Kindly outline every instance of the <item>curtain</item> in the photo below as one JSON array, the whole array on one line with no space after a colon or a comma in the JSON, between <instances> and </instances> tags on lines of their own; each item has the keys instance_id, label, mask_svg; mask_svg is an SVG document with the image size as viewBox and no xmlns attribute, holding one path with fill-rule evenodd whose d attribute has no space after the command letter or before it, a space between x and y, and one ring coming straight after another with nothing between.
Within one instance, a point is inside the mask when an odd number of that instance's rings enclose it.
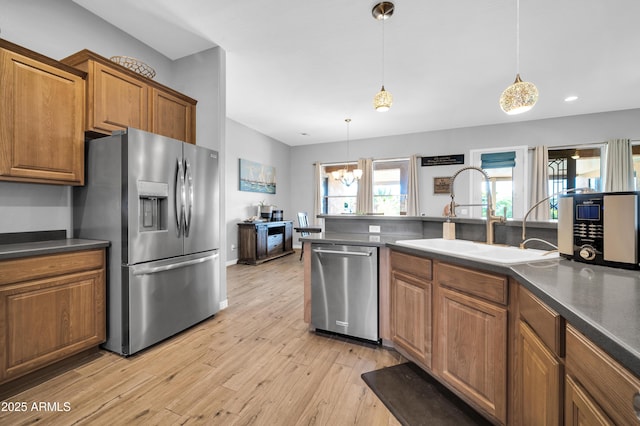
<instances>
[{"instance_id":1,"label":"curtain","mask_svg":"<svg viewBox=\"0 0 640 426\"><path fill-rule=\"evenodd\" d=\"M548 147L544 146L536 146L534 150L533 159L530 200L529 206L532 206L549 196L548 183L549 179L548 166ZM543 203L532 211L529 217L530 220L546 221L550 219L549 210L549 204Z\"/></svg>"},{"instance_id":2,"label":"curtain","mask_svg":"<svg viewBox=\"0 0 640 426\"><path fill-rule=\"evenodd\" d=\"M612 139L607 142L606 157L605 192L620 191L634 191L634 181L633 176L634 172L631 141L628 139Z\"/></svg>"},{"instance_id":3,"label":"curtain","mask_svg":"<svg viewBox=\"0 0 640 426\"><path fill-rule=\"evenodd\" d=\"M409 164L409 171L407 193L407 210L406 214L409 216L420 216L419 209L420 209L419 190L418 165L419 156L414 154L410 157Z\"/></svg>"},{"instance_id":4,"label":"curtain","mask_svg":"<svg viewBox=\"0 0 640 426\"><path fill-rule=\"evenodd\" d=\"M358 160L358 168L362 170L363 172L362 176L358 183L358 187L356 208L356 212L365 214L373 212L373 159L369 158L363 159L362 158Z\"/></svg>"},{"instance_id":5,"label":"curtain","mask_svg":"<svg viewBox=\"0 0 640 426\"><path fill-rule=\"evenodd\" d=\"M323 220L316 217L323 213L322 208L323 204L322 183L322 176L321 178L322 168L320 162L315 162L314 165L314 213L311 219L311 224L316 225L323 227Z\"/></svg>"}]
</instances>

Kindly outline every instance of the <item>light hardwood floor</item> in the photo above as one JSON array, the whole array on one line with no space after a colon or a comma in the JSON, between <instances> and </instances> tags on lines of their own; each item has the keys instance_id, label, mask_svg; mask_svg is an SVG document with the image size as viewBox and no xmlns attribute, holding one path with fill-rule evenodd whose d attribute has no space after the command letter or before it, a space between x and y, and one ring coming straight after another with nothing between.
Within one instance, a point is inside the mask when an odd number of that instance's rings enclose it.
<instances>
[{"instance_id":1,"label":"light hardwood floor","mask_svg":"<svg viewBox=\"0 0 640 426\"><path fill-rule=\"evenodd\" d=\"M365 372L404 362L403 358L396 352L311 333L303 319L303 265L294 254L256 266L234 265L227 268L229 307L214 317L170 339L129 358L102 351L83 364L63 372L42 383L2 400L2 404L27 402L27 412L0 412L0 425L23 425L36 423L50 425L110 425L129 424L162 425L198 424L215 425L399 425L397 421L363 382L360 375ZM59 403L61 411L68 402L70 410L58 412L32 410L34 402Z\"/></svg>"}]
</instances>

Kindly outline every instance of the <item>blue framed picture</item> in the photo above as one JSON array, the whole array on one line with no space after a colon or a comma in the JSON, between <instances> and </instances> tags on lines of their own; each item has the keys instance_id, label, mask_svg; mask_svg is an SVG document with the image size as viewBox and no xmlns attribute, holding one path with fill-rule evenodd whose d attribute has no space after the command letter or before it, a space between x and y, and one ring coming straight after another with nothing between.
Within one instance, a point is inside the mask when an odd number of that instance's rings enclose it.
<instances>
[{"instance_id":1,"label":"blue framed picture","mask_svg":"<svg viewBox=\"0 0 640 426\"><path fill-rule=\"evenodd\" d=\"M276 171L275 167L243 159L239 159L239 191L258 192L272 194L276 194Z\"/></svg>"}]
</instances>

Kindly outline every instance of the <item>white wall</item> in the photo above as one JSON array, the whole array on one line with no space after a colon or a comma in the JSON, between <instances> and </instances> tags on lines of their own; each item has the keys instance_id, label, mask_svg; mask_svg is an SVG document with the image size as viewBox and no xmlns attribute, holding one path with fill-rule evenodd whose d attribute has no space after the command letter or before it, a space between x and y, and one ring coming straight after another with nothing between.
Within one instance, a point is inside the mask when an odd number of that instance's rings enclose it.
<instances>
[{"instance_id":1,"label":"white wall","mask_svg":"<svg viewBox=\"0 0 640 426\"><path fill-rule=\"evenodd\" d=\"M575 116L569 117L445 130L378 138L355 140L351 139L349 147L351 159L362 157L385 158L407 157L413 154L426 156L460 154L465 154L465 163L469 165L469 150L473 149L525 145L532 147L540 145L556 146L597 143L613 138L640 139L640 109ZM317 161L322 162L336 162L343 161L346 150L343 142L322 144L291 147L291 174L296 178L292 181L291 206L294 211L313 211L313 163ZM462 165L420 167L421 202L420 211L427 216L441 216L443 207L449 200L449 195L433 195L433 177L450 176ZM467 199L468 195L464 187L465 179L456 184L456 199ZM357 135L357 129L352 128L351 136Z\"/></svg>"},{"instance_id":2,"label":"white wall","mask_svg":"<svg viewBox=\"0 0 640 426\"><path fill-rule=\"evenodd\" d=\"M226 203L227 258L231 264L237 259L238 232L237 223L257 214L257 204L264 200L266 204L276 205L278 209L284 209L284 220L293 220L295 226L295 211L291 207L291 199L292 177L297 175L291 174L291 150L289 146L255 131L233 120L227 119L227 131L226 176L227 182ZM276 194L269 194L242 191L239 190L239 162L240 158L276 167ZM230 249L233 244L237 248L234 250Z\"/></svg>"}]
</instances>

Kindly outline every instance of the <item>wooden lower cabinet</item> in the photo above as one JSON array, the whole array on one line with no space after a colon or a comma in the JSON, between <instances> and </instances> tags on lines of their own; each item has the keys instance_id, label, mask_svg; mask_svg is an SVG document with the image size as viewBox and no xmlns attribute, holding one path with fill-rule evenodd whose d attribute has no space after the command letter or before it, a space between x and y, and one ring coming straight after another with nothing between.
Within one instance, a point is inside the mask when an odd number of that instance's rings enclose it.
<instances>
[{"instance_id":1,"label":"wooden lower cabinet","mask_svg":"<svg viewBox=\"0 0 640 426\"><path fill-rule=\"evenodd\" d=\"M436 336L437 360L435 364L436 373L447 383L488 414L504 425L507 420L507 311L505 307L500 306L442 287L438 287L438 319Z\"/></svg>"},{"instance_id":2,"label":"wooden lower cabinet","mask_svg":"<svg viewBox=\"0 0 640 426\"><path fill-rule=\"evenodd\" d=\"M390 294L391 306L391 334L393 343L408 353L417 362L428 369L432 369L432 339L433 317L432 311L433 303L432 299L433 291L431 279L432 262L427 259L396 252L391 253L391 290Z\"/></svg>"},{"instance_id":3,"label":"wooden lower cabinet","mask_svg":"<svg viewBox=\"0 0 640 426\"><path fill-rule=\"evenodd\" d=\"M563 377L563 366L553 353L543 343L525 322L520 321L518 342L521 362L521 389L518 394L520 405L519 409L521 424L526 425L562 425L561 408L561 388Z\"/></svg>"},{"instance_id":4,"label":"wooden lower cabinet","mask_svg":"<svg viewBox=\"0 0 640 426\"><path fill-rule=\"evenodd\" d=\"M566 358L567 388L565 398L565 424L572 425L581 424L596 425L601 424L636 425L640 424L640 378L633 375L614 360L585 336L571 326L567 324L566 339Z\"/></svg>"},{"instance_id":5,"label":"wooden lower cabinet","mask_svg":"<svg viewBox=\"0 0 640 426\"><path fill-rule=\"evenodd\" d=\"M106 331L105 300L105 254L103 249L6 260L0 262L0 383L9 381L105 342Z\"/></svg>"},{"instance_id":6,"label":"wooden lower cabinet","mask_svg":"<svg viewBox=\"0 0 640 426\"><path fill-rule=\"evenodd\" d=\"M613 426L614 424L592 399L589 396L585 390L580 387L571 377L567 375L565 385L565 425L570 426L580 426L584 425L595 426L599 425L606 426Z\"/></svg>"}]
</instances>

